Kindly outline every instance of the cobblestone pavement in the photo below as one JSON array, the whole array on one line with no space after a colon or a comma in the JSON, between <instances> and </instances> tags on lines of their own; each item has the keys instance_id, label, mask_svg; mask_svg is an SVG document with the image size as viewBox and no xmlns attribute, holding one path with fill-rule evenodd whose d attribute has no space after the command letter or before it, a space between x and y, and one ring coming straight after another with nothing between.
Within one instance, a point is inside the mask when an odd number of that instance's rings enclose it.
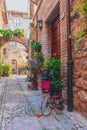
<instances>
[{"instance_id":1,"label":"cobblestone pavement","mask_svg":"<svg viewBox=\"0 0 87 130\"><path fill-rule=\"evenodd\" d=\"M87 130L87 121L83 116L78 114L79 113L71 112L67 112L66 105L65 108L62 112L58 111L53 111L51 115L49 117L45 117L41 116L42 117L37 117L37 114L40 114L41 112L40 108L42 99L43 99L43 96L40 90L36 91L32 91L27 89L27 84L25 81L26 76L17 76L15 75L11 77L3 78L0 82L0 130Z\"/></svg>"}]
</instances>

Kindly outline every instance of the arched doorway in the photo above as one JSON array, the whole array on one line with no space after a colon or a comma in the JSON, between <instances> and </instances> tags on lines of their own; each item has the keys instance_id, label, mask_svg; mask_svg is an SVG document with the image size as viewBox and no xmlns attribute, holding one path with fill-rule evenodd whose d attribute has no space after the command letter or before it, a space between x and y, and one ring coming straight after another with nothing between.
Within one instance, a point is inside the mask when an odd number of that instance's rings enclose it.
<instances>
[{"instance_id":1,"label":"arched doorway","mask_svg":"<svg viewBox=\"0 0 87 130\"><path fill-rule=\"evenodd\" d=\"M20 67L21 69L26 67L28 62L28 58L27 60L28 54L28 48L26 48L23 44L16 42L14 42L10 41L12 42L7 42L5 45L4 43L3 50L5 50L5 55L3 52L4 56L4 64L8 64L12 65L12 74L18 74Z\"/></svg>"},{"instance_id":2,"label":"arched doorway","mask_svg":"<svg viewBox=\"0 0 87 130\"><path fill-rule=\"evenodd\" d=\"M17 61L14 59L11 60L12 70L12 74L17 74L18 73L17 68Z\"/></svg>"}]
</instances>

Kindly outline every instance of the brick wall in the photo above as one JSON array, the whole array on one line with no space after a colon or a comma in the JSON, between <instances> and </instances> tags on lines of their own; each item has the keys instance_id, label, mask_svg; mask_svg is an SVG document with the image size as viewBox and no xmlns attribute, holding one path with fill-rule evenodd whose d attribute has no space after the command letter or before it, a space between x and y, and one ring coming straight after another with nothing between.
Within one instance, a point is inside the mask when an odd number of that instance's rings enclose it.
<instances>
[{"instance_id":1,"label":"brick wall","mask_svg":"<svg viewBox=\"0 0 87 130\"><path fill-rule=\"evenodd\" d=\"M67 21L66 18L66 0L61 0L59 6L60 4L60 8L57 7L57 6L59 2L58 0L50 0L50 3L49 0L42 0L42 2L38 10L38 19L41 20L42 18L43 22L43 25L42 30L38 29L38 39L42 44L42 49L44 56L44 58L49 57L51 57L51 52L52 54L51 50L52 38L52 23L55 18L56 13L59 11L60 11L60 54L61 62L65 69L63 74L64 76L64 80L66 85L67 83L67 57L68 57L67 54L67 28L66 24L67 26L66 21ZM33 30L32 37L33 38L34 38L35 40L36 36L35 34L34 36L36 29L34 32ZM66 89L63 94L65 97L66 100ZM54 9L57 8L57 11Z\"/></svg>"},{"instance_id":2,"label":"brick wall","mask_svg":"<svg viewBox=\"0 0 87 130\"><path fill-rule=\"evenodd\" d=\"M0 0L0 29L5 28L7 23L6 12L6 8L3 0Z\"/></svg>"},{"instance_id":3,"label":"brick wall","mask_svg":"<svg viewBox=\"0 0 87 130\"><path fill-rule=\"evenodd\" d=\"M74 46L75 42L76 41L72 41L72 45L74 66L73 84L74 90L74 109L75 109L81 112L86 116L87 114L87 37L84 38L84 43L83 41L81 45L80 43L80 49L78 50L76 50ZM53 13L53 11L56 7L57 3L58 5L58 0L50 0L50 3L49 0L42 0L42 2L38 10L38 19L42 19L43 21L43 26L42 30L38 30L38 39L42 44L42 50L44 54L44 57L51 56L51 51L52 35L51 31L52 25L52 21L55 14L55 10ZM67 87L67 62L68 58L67 41L67 16L66 12L67 8L66 9L67 0L60 0L60 54L61 62L64 67L64 71L63 76L64 74L64 80ZM71 29L75 32L73 33L78 33L78 31L81 27L81 20L77 18L72 22L71 23ZM79 0L72 0L71 2L73 8L79 4ZM65 88L65 91L63 92L63 96L65 97L66 100L67 94L66 88ZM34 39L35 38L33 34L32 33Z\"/></svg>"}]
</instances>

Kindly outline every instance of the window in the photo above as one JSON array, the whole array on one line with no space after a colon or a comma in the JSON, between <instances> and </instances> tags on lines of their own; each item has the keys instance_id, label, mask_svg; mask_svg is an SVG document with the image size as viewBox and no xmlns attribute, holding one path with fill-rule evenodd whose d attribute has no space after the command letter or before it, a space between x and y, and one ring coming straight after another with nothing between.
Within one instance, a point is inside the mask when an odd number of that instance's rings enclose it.
<instances>
[{"instance_id":1,"label":"window","mask_svg":"<svg viewBox=\"0 0 87 130\"><path fill-rule=\"evenodd\" d=\"M10 46L16 46L18 44L15 42L10 42Z\"/></svg>"},{"instance_id":2,"label":"window","mask_svg":"<svg viewBox=\"0 0 87 130\"><path fill-rule=\"evenodd\" d=\"M18 19L14 19L14 25L18 27L19 25L20 27L20 20Z\"/></svg>"}]
</instances>

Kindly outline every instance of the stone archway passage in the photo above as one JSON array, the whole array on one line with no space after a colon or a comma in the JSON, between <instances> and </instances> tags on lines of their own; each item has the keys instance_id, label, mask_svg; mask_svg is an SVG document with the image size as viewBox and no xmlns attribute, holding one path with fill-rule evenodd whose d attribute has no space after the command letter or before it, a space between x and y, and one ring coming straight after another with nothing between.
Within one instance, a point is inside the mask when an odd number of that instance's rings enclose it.
<instances>
[{"instance_id":1,"label":"stone archway passage","mask_svg":"<svg viewBox=\"0 0 87 130\"><path fill-rule=\"evenodd\" d=\"M9 42L13 42L14 41L19 43L25 46L25 48L28 48L28 38L26 37L18 37L12 36L8 41L2 40L2 46L7 43Z\"/></svg>"}]
</instances>

